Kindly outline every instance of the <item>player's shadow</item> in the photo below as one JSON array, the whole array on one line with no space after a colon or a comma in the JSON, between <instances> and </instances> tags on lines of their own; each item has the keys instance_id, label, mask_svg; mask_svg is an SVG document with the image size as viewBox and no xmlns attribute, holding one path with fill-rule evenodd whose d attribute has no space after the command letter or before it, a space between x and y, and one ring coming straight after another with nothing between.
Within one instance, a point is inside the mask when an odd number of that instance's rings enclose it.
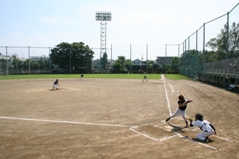
<instances>
[{"instance_id":1,"label":"player's shadow","mask_svg":"<svg viewBox=\"0 0 239 159\"><path fill-rule=\"evenodd\" d=\"M173 132L184 133L186 132L182 129L186 128L187 127L182 127L174 125L170 123L166 123L173 128L172 129L171 131Z\"/></svg>"},{"instance_id":2,"label":"player's shadow","mask_svg":"<svg viewBox=\"0 0 239 159\"><path fill-rule=\"evenodd\" d=\"M205 141L200 140L196 138L192 138L193 141L202 143L206 143ZM207 143L210 143L214 142L215 141L209 138L209 141Z\"/></svg>"}]
</instances>

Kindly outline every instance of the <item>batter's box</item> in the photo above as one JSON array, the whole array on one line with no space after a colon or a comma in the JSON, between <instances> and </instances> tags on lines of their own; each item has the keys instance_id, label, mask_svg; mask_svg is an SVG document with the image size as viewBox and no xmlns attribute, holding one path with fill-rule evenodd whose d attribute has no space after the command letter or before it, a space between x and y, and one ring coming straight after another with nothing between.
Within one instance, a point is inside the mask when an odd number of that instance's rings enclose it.
<instances>
[{"instance_id":1,"label":"batter's box","mask_svg":"<svg viewBox=\"0 0 239 159\"><path fill-rule=\"evenodd\" d=\"M209 137L211 141L208 143L209 145L218 148L216 149L221 149L227 147L233 146L235 143L235 142L229 139L224 138L216 135L211 136Z\"/></svg>"},{"instance_id":2,"label":"batter's box","mask_svg":"<svg viewBox=\"0 0 239 159\"><path fill-rule=\"evenodd\" d=\"M210 139L208 143L206 143L203 141L196 139L196 137L199 132L193 132L188 131L186 134L186 136L179 133L177 133L179 137L184 138L182 139L186 139L190 141L198 144L215 150L219 150L219 149L227 147L234 146L235 141L228 139L215 135L209 137L209 139Z\"/></svg>"},{"instance_id":3,"label":"batter's box","mask_svg":"<svg viewBox=\"0 0 239 159\"><path fill-rule=\"evenodd\" d=\"M149 138L156 141L161 141L169 139L178 136L175 133L171 132L159 127L157 127L153 125L146 125L142 126L138 126L132 127L129 129L141 135Z\"/></svg>"}]
</instances>

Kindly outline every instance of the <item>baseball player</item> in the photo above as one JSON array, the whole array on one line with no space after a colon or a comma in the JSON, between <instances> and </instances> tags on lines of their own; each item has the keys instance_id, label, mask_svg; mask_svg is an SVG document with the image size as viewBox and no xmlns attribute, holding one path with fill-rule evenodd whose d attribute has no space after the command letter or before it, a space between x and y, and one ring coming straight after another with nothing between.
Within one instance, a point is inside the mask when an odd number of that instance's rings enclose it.
<instances>
[{"instance_id":1,"label":"baseball player","mask_svg":"<svg viewBox=\"0 0 239 159\"><path fill-rule=\"evenodd\" d=\"M192 121L192 119L188 119L190 120L190 124L191 128L193 126L198 126L202 131L202 132L198 134L196 138L207 143L209 142L209 140L208 136L210 136L214 134L216 135L216 130L212 124L206 120L203 119L203 115L199 113L195 115L195 122Z\"/></svg>"},{"instance_id":2,"label":"baseball player","mask_svg":"<svg viewBox=\"0 0 239 159\"><path fill-rule=\"evenodd\" d=\"M187 104L193 101L194 100L188 100L186 101L183 95L179 95L178 98L178 106L179 106L178 108L173 115L172 115L168 118L166 119L166 123L167 122L172 118L179 115L183 115L182 116L186 124L186 127L188 127L188 124L186 116L186 112Z\"/></svg>"},{"instance_id":3,"label":"baseball player","mask_svg":"<svg viewBox=\"0 0 239 159\"><path fill-rule=\"evenodd\" d=\"M55 87L57 91L58 89L58 84L60 87L59 82L57 78L53 85L53 91Z\"/></svg>"},{"instance_id":4,"label":"baseball player","mask_svg":"<svg viewBox=\"0 0 239 159\"><path fill-rule=\"evenodd\" d=\"M148 82L146 74L145 73L142 81L143 83L144 81L145 80Z\"/></svg>"},{"instance_id":5,"label":"baseball player","mask_svg":"<svg viewBox=\"0 0 239 159\"><path fill-rule=\"evenodd\" d=\"M84 77L83 73L82 75L81 73L80 79L83 79Z\"/></svg>"}]
</instances>

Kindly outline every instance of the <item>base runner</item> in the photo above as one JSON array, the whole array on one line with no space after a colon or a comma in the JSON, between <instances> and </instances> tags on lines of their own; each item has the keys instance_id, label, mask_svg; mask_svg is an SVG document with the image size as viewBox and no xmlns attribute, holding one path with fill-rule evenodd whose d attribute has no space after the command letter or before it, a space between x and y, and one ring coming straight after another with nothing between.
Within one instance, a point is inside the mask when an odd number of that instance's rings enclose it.
<instances>
[{"instance_id":1,"label":"base runner","mask_svg":"<svg viewBox=\"0 0 239 159\"><path fill-rule=\"evenodd\" d=\"M146 75L145 73L142 81L143 83L144 81L145 79L148 83L148 80Z\"/></svg>"}]
</instances>

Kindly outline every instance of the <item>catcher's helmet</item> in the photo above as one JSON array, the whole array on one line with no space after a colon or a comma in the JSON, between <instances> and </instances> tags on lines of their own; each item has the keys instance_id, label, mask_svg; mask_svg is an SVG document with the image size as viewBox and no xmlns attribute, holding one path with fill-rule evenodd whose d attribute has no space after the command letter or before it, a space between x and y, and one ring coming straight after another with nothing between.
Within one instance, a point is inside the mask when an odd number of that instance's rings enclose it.
<instances>
[{"instance_id":1,"label":"catcher's helmet","mask_svg":"<svg viewBox=\"0 0 239 159\"><path fill-rule=\"evenodd\" d=\"M196 120L201 120L202 122L203 118L203 115L199 113L195 115Z\"/></svg>"}]
</instances>

